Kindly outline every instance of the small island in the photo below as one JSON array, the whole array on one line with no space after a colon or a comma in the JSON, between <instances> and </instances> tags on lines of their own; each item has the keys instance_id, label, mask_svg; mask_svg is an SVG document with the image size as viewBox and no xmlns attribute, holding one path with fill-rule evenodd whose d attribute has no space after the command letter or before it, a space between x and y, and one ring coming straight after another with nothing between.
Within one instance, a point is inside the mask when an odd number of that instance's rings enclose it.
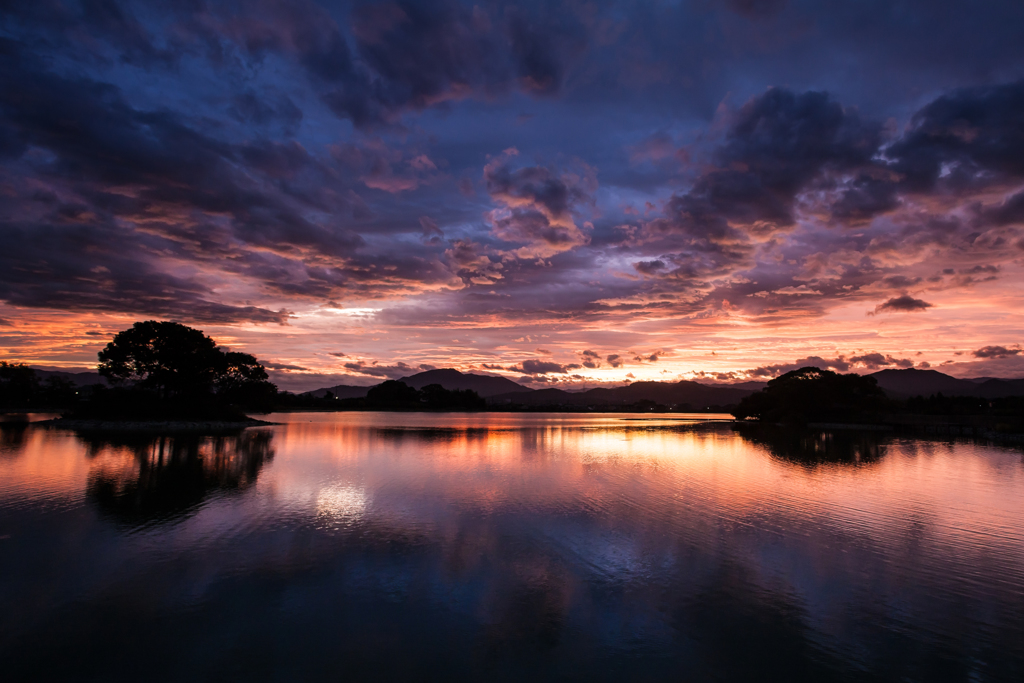
<instances>
[{"instance_id":1,"label":"small island","mask_svg":"<svg viewBox=\"0 0 1024 683\"><path fill-rule=\"evenodd\" d=\"M296 407L293 396L279 391L255 356L222 348L201 331L175 322L149 320L135 323L131 328L118 333L98 355L99 382L79 387L65 378L49 377L43 382L31 367L0 361L0 408L44 412L60 411L62 416L42 423L50 426L95 431L227 431L269 423L249 415ZM325 402L335 410L442 411L474 411L487 409L485 401L473 390L448 389L436 383L417 389L398 381L387 381L368 389L364 397Z\"/></svg>"},{"instance_id":2,"label":"small island","mask_svg":"<svg viewBox=\"0 0 1024 683\"><path fill-rule=\"evenodd\" d=\"M1024 436L1024 396L1012 395L990 398L971 396L944 396L941 392L897 398L881 387L875 377L852 373L843 374L808 366L786 373L768 382L764 388L743 398L731 411L739 427L782 428L789 430L852 429L863 431L881 430L931 434L979 436L997 440L1020 442Z\"/></svg>"},{"instance_id":3,"label":"small island","mask_svg":"<svg viewBox=\"0 0 1024 683\"><path fill-rule=\"evenodd\" d=\"M118 333L99 354L99 374L107 382L80 388L52 378L43 386L27 367L6 365L8 375L17 376L22 404L66 408L60 418L49 421L48 425L78 429L111 430L218 431L268 423L249 417L249 412L266 412L272 409L277 390L269 380L265 369L252 355L223 349L201 331L178 323L151 320L135 323L131 328Z\"/></svg>"}]
</instances>

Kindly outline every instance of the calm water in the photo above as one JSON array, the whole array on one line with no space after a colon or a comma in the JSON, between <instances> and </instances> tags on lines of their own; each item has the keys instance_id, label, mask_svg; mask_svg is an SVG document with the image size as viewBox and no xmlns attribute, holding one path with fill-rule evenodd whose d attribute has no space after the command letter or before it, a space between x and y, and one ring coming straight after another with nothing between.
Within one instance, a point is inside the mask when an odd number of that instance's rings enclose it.
<instances>
[{"instance_id":1,"label":"calm water","mask_svg":"<svg viewBox=\"0 0 1024 683\"><path fill-rule=\"evenodd\" d=\"M274 415L285 424L216 437L152 437L76 434L0 421L0 679L14 680L720 680L1024 681L1024 465L1021 450L967 442L923 441L873 434L736 433L730 425L608 415L342 413Z\"/></svg>"}]
</instances>

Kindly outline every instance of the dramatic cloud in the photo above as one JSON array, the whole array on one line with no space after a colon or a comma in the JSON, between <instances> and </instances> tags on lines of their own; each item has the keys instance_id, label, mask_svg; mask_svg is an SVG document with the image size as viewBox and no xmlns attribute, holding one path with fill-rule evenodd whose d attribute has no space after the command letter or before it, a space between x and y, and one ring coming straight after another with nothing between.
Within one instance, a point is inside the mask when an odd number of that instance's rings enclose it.
<instances>
[{"instance_id":1,"label":"dramatic cloud","mask_svg":"<svg viewBox=\"0 0 1024 683\"><path fill-rule=\"evenodd\" d=\"M665 207L666 218L649 222L644 229L648 239L675 238L691 248L725 252L739 259L749 246L752 236L767 236L780 229L789 228L795 222L794 205L797 195L824 174L847 171L866 165L879 148L882 128L877 124L863 123L856 112L844 108L824 93L812 92L798 94L775 88L748 102L737 112L723 143L714 153L715 168L699 177L687 193L674 195Z\"/></svg>"},{"instance_id":2,"label":"dramatic cloud","mask_svg":"<svg viewBox=\"0 0 1024 683\"><path fill-rule=\"evenodd\" d=\"M261 359L260 363L269 370L281 370L285 371L308 372L308 368L290 364L268 361L262 361Z\"/></svg>"},{"instance_id":3,"label":"dramatic cloud","mask_svg":"<svg viewBox=\"0 0 1024 683\"><path fill-rule=\"evenodd\" d=\"M393 365L385 365L374 362L368 363L358 361L344 363L342 367L348 371L372 377L376 377L386 379L396 379L415 374L424 368L417 368L409 365L404 362L399 362ZM426 366L427 369L433 369L432 366Z\"/></svg>"},{"instance_id":4,"label":"dramatic cloud","mask_svg":"<svg viewBox=\"0 0 1024 683\"><path fill-rule=\"evenodd\" d=\"M1003 358L1019 355L1023 350L1019 347L1009 348L1002 346L986 346L972 352L972 355L980 359Z\"/></svg>"},{"instance_id":5,"label":"dramatic cloud","mask_svg":"<svg viewBox=\"0 0 1024 683\"><path fill-rule=\"evenodd\" d=\"M901 296L892 298L877 306L870 314L876 314L886 312L909 312L924 311L934 305L919 299L916 299L908 295Z\"/></svg>"},{"instance_id":6,"label":"dramatic cloud","mask_svg":"<svg viewBox=\"0 0 1024 683\"><path fill-rule=\"evenodd\" d=\"M884 355L880 353L870 353L859 356L852 356L847 359L850 364L864 367L872 370L883 367L910 368L914 366L914 362L909 359L897 359L890 355Z\"/></svg>"},{"instance_id":7,"label":"dramatic cloud","mask_svg":"<svg viewBox=\"0 0 1024 683\"><path fill-rule=\"evenodd\" d=\"M886 155L895 161L894 166L904 178L901 183L911 191L921 192L933 190L940 181L954 189L964 191L1005 178L1024 179L1024 132L1020 129L1024 119L1024 80L1014 83L991 87L965 88L940 97L917 112L912 118L910 130L886 151Z\"/></svg>"},{"instance_id":8,"label":"dramatic cloud","mask_svg":"<svg viewBox=\"0 0 1024 683\"><path fill-rule=\"evenodd\" d=\"M552 169L541 167L523 167L512 171L511 164L518 153L515 149L510 149L488 163L484 170L484 178L489 195L502 207L489 212L488 217L494 235L503 241L526 245L512 251L519 258L544 258L585 244L590 240L576 223L578 211L593 202L591 195L597 186L591 169L583 169L583 175L568 172L557 175Z\"/></svg>"},{"instance_id":9,"label":"dramatic cloud","mask_svg":"<svg viewBox=\"0 0 1024 683\"><path fill-rule=\"evenodd\" d=\"M805 357L794 362L757 367L746 372L750 377L759 378L771 378L806 367L812 367L839 372L848 372L859 369L873 371L882 368L912 368L914 364L913 360L896 358L891 355L873 352L867 354L847 356L841 355L835 358L827 359L817 356ZM735 377L730 375L730 379Z\"/></svg>"},{"instance_id":10,"label":"dramatic cloud","mask_svg":"<svg viewBox=\"0 0 1024 683\"><path fill-rule=\"evenodd\" d=\"M568 373L570 370L579 369L581 366L577 364L563 365L554 362L535 360L525 360L515 369L527 375L560 374Z\"/></svg>"},{"instance_id":11,"label":"dramatic cloud","mask_svg":"<svg viewBox=\"0 0 1024 683\"><path fill-rule=\"evenodd\" d=\"M1024 276L1024 54L1018 45L1024 5L1010 0L934 8L923 0L818 4L779 0L671 3L412 0L342 3L297 0L155 2L56 2L5 5L0 41L0 315L6 322L0 348L7 355L80 364L95 361L96 331L152 316L199 324L263 357L284 359L279 376L342 377L365 382L404 375L426 366L485 367L538 382L623 381L626 365L640 379L681 375L736 379L751 366L771 377L797 357L835 369L906 367L901 357L918 350L935 367L990 339L1015 339L1022 313L1002 289ZM974 357L1010 365L1020 356L979 356ZM878 352L835 355L866 343Z\"/></svg>"}]
</instances>

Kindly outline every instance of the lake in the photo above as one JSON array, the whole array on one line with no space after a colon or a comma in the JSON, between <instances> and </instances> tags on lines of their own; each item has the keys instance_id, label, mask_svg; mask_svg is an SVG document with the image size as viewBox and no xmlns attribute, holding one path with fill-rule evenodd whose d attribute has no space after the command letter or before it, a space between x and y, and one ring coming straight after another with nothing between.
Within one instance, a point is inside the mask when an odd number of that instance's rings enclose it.
<instances>
[{"instance_id":1,"label":"lake","mask_svg":"<svg viewBox=\"0 0 1024 683\"><path fill-rule=\"evenodd\" d=\"M187 681L422 680L1024 681L1024 460L1021 449L963 440L925 440L880 433L743 430L701 415L349 413L282 413L264 418L281 424L221 436L82 434L0 421L0 676L5 680Z\"/></svg>"}]
</instances>

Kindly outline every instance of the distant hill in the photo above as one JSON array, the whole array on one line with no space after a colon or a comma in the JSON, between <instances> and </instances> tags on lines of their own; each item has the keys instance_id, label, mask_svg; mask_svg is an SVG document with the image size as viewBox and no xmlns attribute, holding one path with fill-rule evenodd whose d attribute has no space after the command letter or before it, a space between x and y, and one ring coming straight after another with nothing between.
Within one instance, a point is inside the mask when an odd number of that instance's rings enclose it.
<instances>
[{"instance_id":1,"label":"distant hill","mask_svg":"<svg viewBox=\"0 0 1024 683\"><path fill-rule=\"evenodd\" d=\"M999 398L1011 396L1024 396L1024 379L998 379L992 378L958 379L934 370L906 369L889 369L868 375L875 378L879 386L892 397L900 399L915 396L929 396L940 393L946 396L972 396L984 398Z\"/></svg>"},{"instance_id":2,"label":"distant hill","mask_svg":"<svg viewBox=\"0 0 1024 683\"><path fill-rule=\"evenodd\" d=\"M532 390L527 393L521 392L514 392L496 395L487 398L488 404L493 405L513 404L527 406L560 405L585 405L587 403L573 400L582 396L585 392L574 393L552 388L537 390Z\"/></svg>"},{"instance_id":3,"label":"distant hill","mask_svg":"<svg viewBox=\"0 0 1024 683\"><path fill-rule=\"evenodd\" d=\"M643 401L652 401L667 406L688 404L697 409L713 405L732 405L753 392L749 389L740 389L724 386L705 385L690 381L673 382L636 382L625 386L613 388L598 388L583 392L568 392L557 389L547 389L534 391L528 394L504 394L490 397L489 404L517 404L529 406L557 405L570 406L630 405Z\"/></svg>"},{"instance_id":4,"label":"distant hill","mask_svg":"<svg viewBox=\"0 0 1024 683\"><path fill-rule=\"evenodd\" d=\"M979 396L986 398L1001 398L1011 396L1024 396L1024 379L988 379L980 384Z\"/></svg>"},{"instance_id":5,"label":"distant hill","mask_svg":"<svg viewBox=\"0 0 1024 683\"><path fill-rule=\"evenodd\" d=\"M486 398L497 395L521 392L532 392L532 390L504 377L464 373L454 369L437 369L423 372L399 379L403 383L418 390L432 384L438 384L448 390L473 390L481 397Z\"/></svg>"},{"instance_id":6,"label":"distant hill","mask_svg":"<svg viewBox=\"0 0 1024 683\"><path fill-rule=\"evenodd\" d=\"M334 397L339 399L356 398L364 398L371 387L366 387L347 385L337 385L330 387L322 388L310 391L304 392L300 395L306 395L313 396L317 398L324 398L329 391Z\"/></svg>"},{"instance_id":7,"label":"distant hill","mask_svg":"<svg viewBox=\"0 0 1024 683\"><path fill-rule=\"evenodd\" d=\"M465 373L453 369L438 369L415 374L398 380L415 389L419 390L428 385L437 384L448 390L474 390L480 397L485 398L499 394L509 394L517 392L530 392L534 390L503 377ZM323 398L329 391L338 399L355 398L364 398L371 387L364 387L348 385L339 385L305 392L302 394Z\"/></svg>"},{"instance_id":8,"label":"distant hill","mask_svg":"<svg viewBox=\"0 0 1024 683\"><path fill-rule=\"evenodd\" d=\"M879 386L894 398L904 398L917 395L928 396L941 392L945 395L962 395L975 396L980 386L967 380L961 380L934 370L906 369L887 369L868 375L876 380Z\"/></svg>"},{"instance_id":9,"label":"distant hill","mask_svg":"<svg viewBox=\"0 0 1024 683\"><path fill-rule=\"evenodd\" d=\"M492 405L555 406L609 406L634 404L643 401L652 401L666 406L690 404L695 410L714 405L721 406L735 405L744 397L761 390L767 383L753 381L734 384L703 384L691 381L669 382L637 382L616 388L598 388L577 392L553 388L534 390L503 377L465 373L452 369L438 369L415 374L398 380L418 390L436 383L448 390L473 390ZM1024 396L1024 379L1011 380L990 378L958 379L934 370L904 369L890 369L871 374L890 397L898 399L941 393L946 396L972 396L991 399L1012 396ZM321 398L329 391L339 399L364 398L371 387L337 385L304 393ZM96 373L80 373L97 377Z\"/></svg>"},{"instance_id":10,"label":"distant hill","mask_svg":"<svg viewBox=\"0 0 1024 683\"><path fill-rule=\"evenodd\" d=\"M77 373L71 372L43 370L34 368L33 369L40 380L44 381L51 377L64 379L79 387L88 386L97 384L108 385L107 380L97 372L79 372Z\"/></svg>"},{"instance_id":11,"label":"distant hill","mask_svg":"<svg viewBox=\"0 0 1024 683\"><path fill-rule=\"evenodd\" d=\"M712 386L726 388L746 390L756 392L764 389L767 385L767 381L745 381L741 382L723 384L711 384L706 386Z\"/></svg>"}]
</instances>

